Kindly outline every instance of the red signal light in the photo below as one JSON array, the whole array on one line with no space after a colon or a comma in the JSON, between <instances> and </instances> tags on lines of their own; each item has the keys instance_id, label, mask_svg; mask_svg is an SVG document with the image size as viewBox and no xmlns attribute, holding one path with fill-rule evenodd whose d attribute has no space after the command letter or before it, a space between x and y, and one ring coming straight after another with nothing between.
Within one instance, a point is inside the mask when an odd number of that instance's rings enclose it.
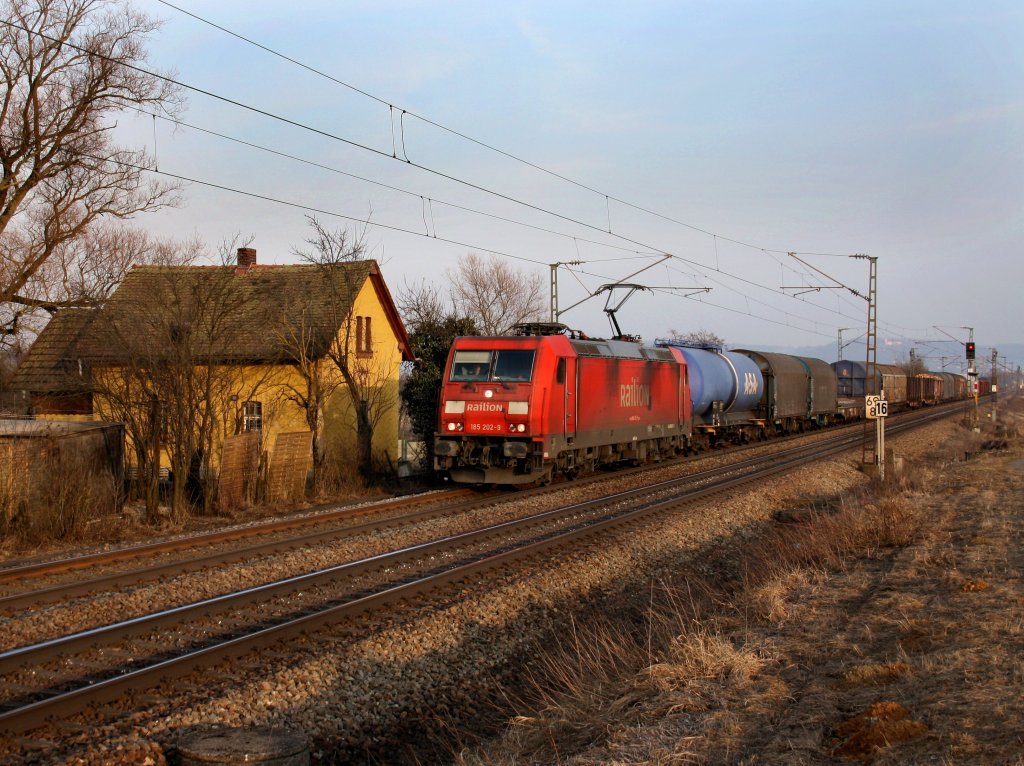
<instances>
[{"instance_id":1,"label":"red signal light","mask_svg":"<svg viewBox=\"0 0 1024 766\"><path fill-rule=\"evenodd\" d=\"M974 360L976 357L976 350L974 342L966 342L966 360Z\"/></svg>"}]
</instances>

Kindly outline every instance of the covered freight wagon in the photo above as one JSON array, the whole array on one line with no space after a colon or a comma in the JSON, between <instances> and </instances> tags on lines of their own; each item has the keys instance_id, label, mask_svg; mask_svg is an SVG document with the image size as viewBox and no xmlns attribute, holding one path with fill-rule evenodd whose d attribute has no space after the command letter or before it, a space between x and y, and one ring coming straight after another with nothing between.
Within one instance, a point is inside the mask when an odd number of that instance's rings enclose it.
<instances>
[{"instance_id":1,"label":"covered freight wagon","mask_svg":"<svg viewBox=\"0 0 1024 766\"><path fill-rule=\"evenodd\" d=\"M797 357L807 367L809 378L809 406L808 413L810 417L822 423L831 418L837 410L838 389L835 373L830 364L820 359L808 357Z\"/></svg>"},{"instance_id":2,"label":"covered freight wagon","mask_svg":"<svg viewBox=\"0 0 1024 766\"><path fill-rule=\"evenodd\" d=\"M907 375L901 368L895 365L879 364L875 365L874 381L872 386L865 388L865 369L863 363L847 360L842 360L831 364L836 373L838 394L842 398L863 398L867 393L878 394L883 391L891 407L903 407L907 401Z\"/></svg>"},{"instance_id":3,"label":"covered freight wagon","mask_svg":"<svg viewBox=\"0 0 1024 766\"><path fill-rule=\"evenodd\" d=\"M944 372L938 374L943 378L943 389L941 401L952 401L964 399L968 397L968 382L965 376L954 373Z\"/></svg>"},{"instance_id":4,"label":"covered freight wagon","mask_svg":"<svg viewBox=\"0 0 1024 766\"><path fill-rule=\"evenodd\" d=\"M807 424L824 422L836 410L835 377L829 365L821 360L810 360L785 354L738 349L736 353L748 356L758 367L764 380L764 393L759 404L758 410L766 421L773 424L778 431L787 432L803 430Z\"/></svg>"}]
</instances>

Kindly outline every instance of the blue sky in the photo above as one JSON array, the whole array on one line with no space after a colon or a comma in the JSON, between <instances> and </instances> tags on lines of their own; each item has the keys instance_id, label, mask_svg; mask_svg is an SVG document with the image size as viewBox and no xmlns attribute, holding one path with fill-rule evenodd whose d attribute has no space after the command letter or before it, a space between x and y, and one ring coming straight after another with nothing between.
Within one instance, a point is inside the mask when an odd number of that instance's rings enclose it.
<instances>
[{"instance_id":1,"label":"blue sky","mask_svg":"<svg viewBox=\"0 0 1024 766\"><path fill-rule=\"evenodd\" d=\"M711 287L711 292L683 299L681 289L636 294L618 314L623 329L652 339L670 330L711 329L733 344L804 346L834 342L837 328L859 326L867 315L863 301L839 289L793 295L782 287L824 284L784 252L875 255L879 260L879 316L882 336L943 339L935 324L957 335L969 324L982 346L1022 341L1021 258L1024 228L1024 5L1018 2L862 2L423 3L419 2L179 2L182 7L394 104L592 188L572 185L409 117L403 122L407 157L444 174L556 213L557 218L397 161L192 93L185 121L410 191L404 194L164 123L154 126L160 169L373 222L367 237L394 291L406 280L440 281L471 245L517 256L516 266L548 279L548 263L586 259L575 274L559 269L561 304L574 303L598 287L655 261L637 254L658 251L679 256L633 279L656 288ZM182 81L391 155L403 137L387 106L252 47L156 1L138 5L167 23L150 45L154 65L175 69ZM302 210L191 184L183 208L138 219L158 234L197 234L213 245L234 233L251 234L263 262L291 262L289 250L307 235ZM800 256L848 286L866 291L867 265L846 257ZM564 315L562 320L596 335L609 331L599 297ZM150 118L128 118L123 126L127 141L154 145L154 127ZM556 235L467 213L445 201L555 231ZM380 227L389 226L466 243L458 245ZM606 195L658 213L662 218L604 199ZM346 220L323 215L329 226Z\"/></svg>"}]
</instances>

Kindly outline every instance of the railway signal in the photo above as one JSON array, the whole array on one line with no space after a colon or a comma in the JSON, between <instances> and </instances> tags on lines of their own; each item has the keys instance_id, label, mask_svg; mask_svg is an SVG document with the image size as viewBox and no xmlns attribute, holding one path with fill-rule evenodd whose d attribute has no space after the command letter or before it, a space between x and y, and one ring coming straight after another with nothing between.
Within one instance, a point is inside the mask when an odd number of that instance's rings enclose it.
<instances>
[{"instance_id":1,"label":"railway signal","mask_svg":"<svg viewBox=\"0 0 1024 766\"><path fill-rule=\"evenodd\" d=\"M969 341L965 344L966 352L966 359L970 361L975 360L976 356L976 347L974 341Z\"/></svg>"}]
</instances>

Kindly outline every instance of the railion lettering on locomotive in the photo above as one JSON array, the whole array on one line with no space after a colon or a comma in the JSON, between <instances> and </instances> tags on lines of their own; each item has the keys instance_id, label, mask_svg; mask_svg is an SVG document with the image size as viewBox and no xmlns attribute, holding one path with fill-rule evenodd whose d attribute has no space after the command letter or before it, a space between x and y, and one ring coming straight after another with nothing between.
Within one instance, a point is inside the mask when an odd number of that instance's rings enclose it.
<instances>
[{"instance_id":1,"label":"railion lettering on locomotive","mask_svg":"<svg viewBox=\"0 0 1024 766\"><path fill-rule=\"evenodd\" d=\"M636 378L632 378L630 383L620 385L620 407L624 408L639 407L650 408L651 402L651 391L650 384L642 383Z\"/></svg>"},{"instance_id":2,"label":"railion lettering on locomotive","mask_svg":"<svg viewBox=\"0 0 1024 766\"><path fill-rule=\"evenodd\" d=\"M468 402L466 405L466 412L501 412L503 411L501 403L489 402Z\"/></svg>"}]
</instances>

